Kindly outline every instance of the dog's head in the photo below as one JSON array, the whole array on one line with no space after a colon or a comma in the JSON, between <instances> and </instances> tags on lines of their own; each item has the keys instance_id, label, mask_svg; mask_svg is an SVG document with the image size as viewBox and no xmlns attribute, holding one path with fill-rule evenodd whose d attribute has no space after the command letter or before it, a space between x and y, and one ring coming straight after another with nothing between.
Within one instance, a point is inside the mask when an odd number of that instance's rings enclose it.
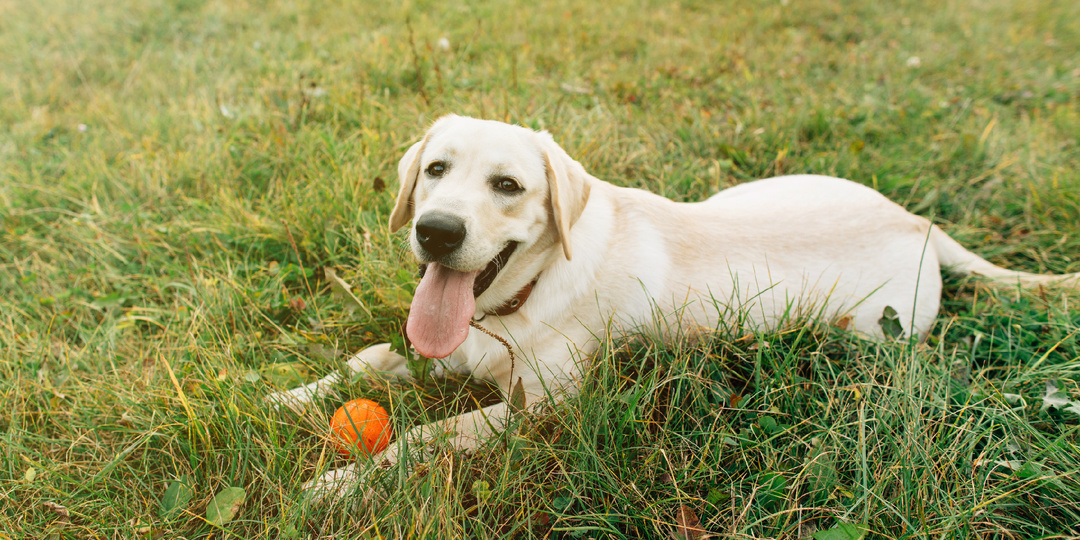
<instances>
[{"instance_id":1,"label":"dog's head","mask_svg":"<svg viewBox=\"0 0 1080 540\"><path fill-rule=\"evenodd\" d=\"M571 257L570 229L584 210L588 197L588 174L555 143L549 134L498 122L447 115L435 123L422 139L408 150L399 163L400 192L389 222L393 232L413 220L410 238L413 253L426 270L414 300L409 322L409 336L422 354L431 357L445 357L463 341L474 312L491 310L505 303L557 256ZM437 337L429 341L418 334Z\"/></svg>"}]
</instances>

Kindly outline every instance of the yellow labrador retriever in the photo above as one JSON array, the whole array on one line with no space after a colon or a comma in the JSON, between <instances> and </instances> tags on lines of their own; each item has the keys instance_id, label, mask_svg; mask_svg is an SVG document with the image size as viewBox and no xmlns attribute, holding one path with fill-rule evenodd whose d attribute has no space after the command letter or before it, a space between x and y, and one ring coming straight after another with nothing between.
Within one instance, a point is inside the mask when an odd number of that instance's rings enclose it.
<instances>
[{"instance_id":1,"label":"yellow labrador retriever","mask_svg":"<svg viewBox=\"0 0 1080 540\"><path fill-rule=\"evenodd\" d=\"M926 219L912 214L871 189L843 179L805 175L772 178L732 187L700 203L677 203L642 190L618 187L592 177L545 133L492 121L449 116L439 119L399 162L400 191L389 221L393 232L412 222L410 245L423 270L405 329L417 353L442 360L447 368L491 379L506 392L520 380L527 404L574 391L581 359L596 351L599 339L643 332L664 336L712 330L737 318L753 330L773 328L801 315L845 321L850 329L870 337L882 337L881 319L887 306L895 311L906 335L924 336L937 315L942 284L940 268L1008 282L1037 283L1066 279L1076 283L1078 275L1042 276L999 268L965 249ZM407 431L404 437L415 443L446 434L458 448L472 449L503 425L509 406L504 402ZM364 349L348 362L353 372L381 371L408 377L404 359L385 344ZM338 494L362 481L364 470L354 465L325 474L307 486L317 495ZM293 406L307 402L342 378L337 373L315 383L272 397L275 401ZM374 463L396 462L398 444L375 458ZM513 346L514 361L494 334Z\"/></svg>"}]
</instances>

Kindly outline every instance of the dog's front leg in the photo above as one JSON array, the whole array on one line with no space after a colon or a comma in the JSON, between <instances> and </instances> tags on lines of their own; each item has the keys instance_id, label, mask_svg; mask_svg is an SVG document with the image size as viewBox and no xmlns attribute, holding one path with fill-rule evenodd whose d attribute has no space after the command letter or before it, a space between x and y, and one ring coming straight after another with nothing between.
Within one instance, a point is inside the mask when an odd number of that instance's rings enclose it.
<instances>
[{"instance_id":1,"label":"dog's front leg","mask_svg":"<svg viewBox=\"0 0 1080 540\"><path fill-rule=\"evenodd\" d=\"M345 467L329 471L317 479L306 483L303 490L314 500L337 499L349 494L351 489L368 483L369 476L377 467L391 468L400 461L402 452L423 452L429 444L442 440L461 450L474 450L493 435L506 427L509 408L505 402L500 403L438 421L413 427L400 436L385 450L370 460L362 459ZM365 486L360 498L366 501L373 493L371 486Z\"/></svg>"},{"instance_id":2,"label":"dog's front leg","mask_svg":"<svg viewBox=\"0 0 1080 540\"><path fill-rule=\"evenodd\" d=\"M285 406L295 410L300 410L315 399L330 392L333 386L357 373L382 372L406 378L410 376L406 358L390 350L391 344L385 343L366 348L354 355L347 363L349 373L345 374L336 371L325 377L315 382L286 391L274 393L266 397L267 401L276 407Z\"/></svg>"}]
</instances>

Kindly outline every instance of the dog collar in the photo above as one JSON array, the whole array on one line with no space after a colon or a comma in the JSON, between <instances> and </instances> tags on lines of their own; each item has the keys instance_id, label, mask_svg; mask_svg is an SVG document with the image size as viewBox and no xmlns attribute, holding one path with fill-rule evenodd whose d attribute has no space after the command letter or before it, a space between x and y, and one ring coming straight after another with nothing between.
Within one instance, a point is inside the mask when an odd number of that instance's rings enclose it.
<instances>
[{"instance_id":1,"label":"dog collar","mask_svg":"<svg viewBox=\"0 0 1080 540\"><path fill-rule=\"evenodd\" d=\"M489 315L506 316L514 313L521 308L530 295L537 281L538 278L530 282L516 293L515 296L494 310L485 312L485 315Z\"/></svg>"}]
</instances>

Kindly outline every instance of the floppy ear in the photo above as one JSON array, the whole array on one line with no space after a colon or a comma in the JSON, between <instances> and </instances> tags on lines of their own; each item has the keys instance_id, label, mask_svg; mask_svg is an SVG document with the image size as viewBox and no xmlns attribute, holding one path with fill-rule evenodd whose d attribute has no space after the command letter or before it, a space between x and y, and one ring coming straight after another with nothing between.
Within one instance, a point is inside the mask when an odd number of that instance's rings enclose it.
<instances>
[{"instance_id":1,"label":"floppy ear","mask_svg":"<svg viewBox=\"0 0 1080 540\"><path fill-rule=\"evenodd\" d=\"M549 203L558 237L567 260L571 260L570 230L584 211L590 193L589 176L578 162L574 160L560 147L551 138L548 133L541 133L545 143L543 154L545 162L549 193Z\"/></svg>"},{"instance_id":2,"label":"floppy ear","mask_svg":"<svg viewBox=\"0 0 1080 540\"><path fill-rule=\"evenodd\" d=\"M389 224L391 232L395 232L404 226L412 219L414 211L413 194L420 171L421 163L420 159L429 136L430 130L422 140L412 145L399 162L398 168L400 187L396 202L391 214Z\"/></svg>"}]
</instances>

